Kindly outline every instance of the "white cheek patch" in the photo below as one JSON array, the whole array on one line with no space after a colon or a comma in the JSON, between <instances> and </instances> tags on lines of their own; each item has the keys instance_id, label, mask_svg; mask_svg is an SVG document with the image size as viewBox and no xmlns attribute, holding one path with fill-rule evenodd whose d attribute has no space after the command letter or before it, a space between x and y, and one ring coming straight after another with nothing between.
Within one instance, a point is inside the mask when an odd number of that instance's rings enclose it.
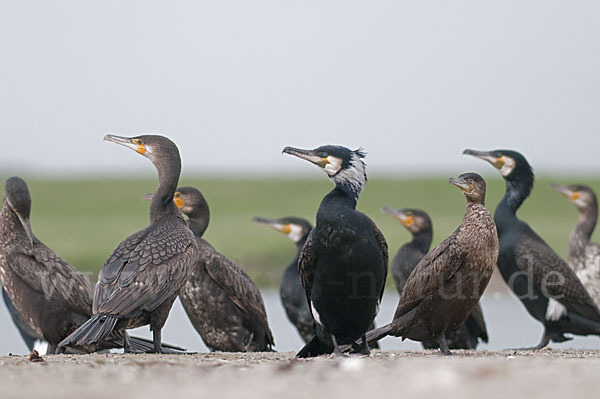
<instances>
[{"instance_id":1,"label":"white cheek patch","mask_svg":"<svg viewBox=\"0 0 600 399\"><path fill-rule=\"evenodd\" d=\"M314 306L313 302L311 301L310 305L311 309L311 312L315 320L318 324L322 325L319 314Z\"/></svg>"},{"instance_id":2,"label":"white cheek patch","mask_svg":"<svg viewBox=\"0 0 600 399\"><path fill-rule=\"evenodd\" d=\"M549 301L546 313L546 320L552 321L556 321L558 320L567 313L567 309L562 304L555 300L551 298Z\"/></svg>"},{"instance_id":3,"label":"white cheek patch","mask_svg":"<svg viewBox=\"0 0 600 399\"><path fill-rule=\"evenodd\" d=\"M508 176L514 169L516 164L515 160L511 158L506 156L502 156L501 158L504 162L503 166L500 168L500 172L502 176Z\"/></svg>"},{"instance_id":4,"label":"white cheek patch","mask_svg":"<svg viewBox=\"0 0 600 399\"><path fill-rule=\"evenodd\" d=\"M303 229L301 226L293 224L289 224L290 231L287 235L293 242L297 243L302 239L303 235Z\"/></svg>"},{"instance_id":5,"label":"white cheek patch","mask_svg":"<svg viewBox=\"0 0 600 399\"><path fill-rule=\"evenodd\" d=\"M337 174L340 170L342 166L343 161L339 158L332 156L328 156L327 159L329 163L324 167L325 172L330 176Z\"/></svg>"}]
</instances>

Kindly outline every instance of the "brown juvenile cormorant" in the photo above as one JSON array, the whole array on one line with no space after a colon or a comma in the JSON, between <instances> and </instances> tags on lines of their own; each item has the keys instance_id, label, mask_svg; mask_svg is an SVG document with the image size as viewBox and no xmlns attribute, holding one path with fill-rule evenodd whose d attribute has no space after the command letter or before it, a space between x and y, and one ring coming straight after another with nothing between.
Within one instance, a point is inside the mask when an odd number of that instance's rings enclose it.
<instances>
[{"instance_id":1,"label":"brown juvenile cormorant","mask_svg":"<svg viewBox=\"0 0 600 399\"><path fill-rule=\"evenodd\" d=\"M396 219L412 234L412 241L402 246L398 251L392 262L391 272L399 294L400 294L409 276L422 258L426 255L430 248L433 232L431 219L427 213L418 209L402 209L398 210L385 207L380 209ZM480 304L477 304L473 311L458 328L446 333L446 338L450 349L476 349L480 339L487 343L488 337L485 322ZM425 349L435 349L440 348L436 340L425 340L421 342Z\"/></svg>"},{"instance_id":2,"label":"brown juvenile cormorant","mask_svg":"<svg viewBox=\"0 0 600 399\"><path fill-rule=\"evenodd\" d=\"M600 246L590 241L591 237L596 225L598 212L598 208L596 196L594 192L589 186L582 185L559 186L552 183L551 187L559 192L569 199L576 207L579 212L579 221L570 235L568 256L569 254L569 266L573 269L588 292L599 308L600 306Z\"/></svg>"},{"instance_id":3,"label":"brown juvenile cormorant","mask_svg":"<svg viewBox=\"0 0 600 399\"><path fill-rule=\"evenodd\" d=\"M366 337L370 341L380 339L388 334L419 341L436 339L442 353L451 354L445 334L459 326L475 308L491 277L498 254L498 240L494 221L485 206L486 184L482 177L474 173L465 173L456 178L450 178L449 182L461 189L467 201L466 212L461 225L447 238L420 261L408 278L404 287L392 323L369 332Z\"/></svg>"},{"instance_id":4,"label":"brown juvenile cormorant","mask_svg":"<svg viewBox=\"0 0 600 399\"><path fill-rule=\"evenodd\" d=\"M3 205L0 217L0 277L10 299L26 330L33 331L34 337L48 342L47 353L53 353L60 342L84 323L92 314L92 303L93 289L88 279L74 267L62 259L34 236L30 224L31 197L27 185L22 178L12 177L6 180ZM69 345L76 351L91 352L112 348L122 347L126 334L116 331L100 343L77 345ZM131 337L131 344L135 350L143 350L150 347L145 340Z\"/></svg>"},{"instance_id":5,"label":"brown juvenile cormorant","mask_svg":"<svg viewBox=\"0 0 600 399\"><path fill-rule=\"evenodd\" d=\"M267 225L284 234L296 244L297 250L295 258L285 270L282 277L280 288L280 298L288 318L297 329L300 335L305 342L309 342L314 336L313 323L313 319L311 315L306 296L298 269L298 260L302 249L312 229L312 225L305 219L294 217L286 217L278 219L268 219L259 217L255 217L253 221Z\"/></svg>"},{"instance_id":6,"label":"brown juvenile cormorant","mask_svg":"<svg viewBox=\"0 0 600 399\"><path fill-rule=\"evenodd\" d=\"M311 162L323 170L335 184L335 188L324 197L317 213L316 224L302 250L299 261L299 268L306 294L315 323L315 337L298 353L297 357L310 357L334 352L337 356L342 354L338 345L349 344L362 337L360 352L367 355L370 351L365 334L373 322L378 311L385 284L388 257L386 239L370 218L355 209L360 194L366 182L366 167L362 159L366 156L362 150L353 151L345 147L328 145L311 150L305 150L286 147L283 152Z\"/></svg>"},{"instance_id":7,"label":"brown juvenile cormorant","mask_svg":"<svg viewBox=\"0 0 600 399\"><path fill-rule=\"evenodd\" d=\"M208 226L210 216L208 204L201 193L193 187L181 187L174 193L174 202L181 212L188 217L187 222L195 236L199 247L199 255L187 281L180 292L180 298L187 315L207 346L213 351L236 352L261 351L270 351L274 343L273 337L268 324L266 310L259 290L247 274L235 263L220 253L206 241L201 238Z\"/></svg>"},{"instance_id":8,"label":"brown juvenile cormorant","mask_svg":"<svg viewBox=\"0 0 600 399\"><path fill-rule=\"evenodd\" d=\"M506 192L495 212L494 219L497 226L500 245L498 267L502 276L510 288L521 301L530 314L544 325L544 333L537 348L545 347L550 341L559 342L570 340L563 334L568 333L580 335L600 334L600 311L576 275L562 258L558 255L524 222L517 218L516 212L531 192L534 181L534 177L531 167L525 158L518 152L509 150L479 151L466 149L463 153L485 160L494 166L502 175L506 183Z\"/></svg>"},{"instance_id":9,"label":"brown juvenile cormorant","mask_svg":"<svg viewBox=\"0 0 600 399\"><path fill-rule=\"evenodd\" d=\"M173 201L181 169L181 161L177 146L166 137L155 135L144 135L130 138L108 135L103 139L125 146L148 158L157 169L159 185L153 197L150 207L150 226L123 240L108 258L99 274L99 280L94 290L93 307L93 316L72 334L60 343L60 348L70 344L92 344L102 340L114 330L121 330L138 327L148 324L153 332L154 352L163 352L161 341L161 330L167 318L172 305L198 257L198 247L194 236ZM126 339L124 346L126 351L132 350Z\"/></svg>"}]
</instances>

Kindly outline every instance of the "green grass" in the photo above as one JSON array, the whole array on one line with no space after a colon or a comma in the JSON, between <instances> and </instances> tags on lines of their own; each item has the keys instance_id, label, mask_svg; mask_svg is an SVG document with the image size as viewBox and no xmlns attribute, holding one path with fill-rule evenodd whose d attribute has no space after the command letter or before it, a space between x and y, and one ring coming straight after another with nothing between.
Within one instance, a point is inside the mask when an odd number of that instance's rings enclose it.
<instances>
[{"instance_id":1,"label":"green grass","mask_svg":"<svg viewBox=\"0 0 600 399\"><path fill-rule=\"evenodd\" d=\"M203 192L211 208L211 223L205 236L217 249L241 264L259 285L278 285L282 269L288 265L294 255L294 245L278 232L251 222L253 216L273 217L300 216L313 221L321 199L333 186L324 176L310 180L207 178L183 179L181 185L194 185ZM142 201L142 194L154 192L156 184L155 180L50 180L27 178L32 197L32 227L37 237L82 271L90 273L93 279L114 247L124 238L148 224L148 202ZM391 217L380 213L379 206L422 208L431 215L434 226L434 246L453 231L462 219L465 202L458 189L448 184L446 178L374 178L370 179L357 207L374 220L386 236L392 256L410 237L407 231ZM566 199L548 188L549 179L539 178L531 196L520 210L519 217L528 222L561 256L566 257L568 234L576 222L578 212ZM492 212L505 191L502 179L488 180L488 205ZM600 188L600 180L560 178L552 181L565 184L576 182L587 184L596 189Z\"/></svg>"}]
</instances>

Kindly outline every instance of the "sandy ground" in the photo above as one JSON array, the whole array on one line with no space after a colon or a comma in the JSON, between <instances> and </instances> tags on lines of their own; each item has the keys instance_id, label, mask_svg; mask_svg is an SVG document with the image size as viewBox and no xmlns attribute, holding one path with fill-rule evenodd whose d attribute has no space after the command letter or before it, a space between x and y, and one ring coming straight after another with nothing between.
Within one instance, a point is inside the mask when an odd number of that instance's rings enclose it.
<instances>
[{"instance_id":1,"label":"sandy ground","mask_svg":"<svg viewBox=\"0 0 600 399\"><path fill-rule=\"evenodd\" d=\"M12 356L0 357L0 398L24 397L97 398L159 398L192 397L229 398L290 398L311 397L348 398L413 397L434 398L443 395L444 399L461 398L600 398L600 351L568 350L547 350L538 352L524 351L481 352L457 351L449 358L434 352L375 352L368 358L360 357L338 358L328 357L306 360L296 360L293 353L277 353L231 354L222 353L175 355L131 354L53 355L43 356L44 362L30 362L27 356Z\"/></svg>"}]
</instances>

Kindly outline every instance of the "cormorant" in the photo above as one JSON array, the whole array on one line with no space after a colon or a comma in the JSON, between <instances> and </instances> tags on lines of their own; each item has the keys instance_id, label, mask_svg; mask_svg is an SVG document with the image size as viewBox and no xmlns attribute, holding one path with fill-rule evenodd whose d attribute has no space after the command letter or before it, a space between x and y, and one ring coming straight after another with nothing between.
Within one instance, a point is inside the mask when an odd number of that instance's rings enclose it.
<instances>
[{"instance_id":1,"label":"cormorant","mask_svg":"<svg viewBox=\"0 0 600 399\"><path fill-rule=\"evenodd\" d=\"M392 262L391 272L399 294L400 294L409 276L419 262L429 251L432 240L433 232L431 219L427 213L418 209L402 209L398 210L385 207L380 209L396 219L412 234L412 241L402 246L398 251ZM466 320L456 329L446 332L446 338L450 349L476 349L480 339L484 342L488 342L487 331L481 307L478 303ZM438 349L440 345L434 340L425 340L421 342L425 349Z\"/></svg>"},{"instance_id":2,"label":"cormorant","mask_svg":"<svg viewBox=\"0 0 600 399\"><path fill-rule=\"evenodd\" d=\"M106 135L104 139L132 149L150 160L157 169L159 185L153 197L150 207L150 226L123 240L108 258L99 274L99 279L94 291L93 304L93 316L74 332L60 343L61 348L72 343L79 344L91 344L101 341L113 331L134 328L149 324L153 334L154 352L163 353L161 342L161 330L165 323L172 305L198 257L198 249L195 237L177 208L173 200L181 169L181 161L177 146L166 137L155 135L144 135L130 138L111 135ZM126 352L131 350L129 342L125 339L124 346Z\"/></svg>"},{"instance_id":3,"label":"cormorant","mask_svg":"<svg viewBox=\"0 0 600 399\"><path fill-rule=\"evenodd\" d=\"M37 341L43 341L43 338L36 333L29 325L24 319L22 315L18 311L10 299L6 290L2 287L2 295L4 302L11 317L15 325L27 347L30 352L34 350L36 340Z\"/></svg>"},{"instance_id":4,"label":"cormorant","mask_svg":"<svg viewBox=\"0 0 600 399\"><path fill-rule=\"evenodd\" d=\"M558 255L524 222L517 218L516 212L531 192L534 181L534 176L531 166L519 152L508 150L480 151L466 149L463 153L485 160L494 166L500 173L506 182L506 192L495 212L494 219L497 226L500 248L498 267L502 276L510 288L521 301L530 314L544 325L544 333L537 348L544 348L550 341L559 342L570 340L563 334L568 333L579 335L600 334L600 311L576 275L564 260Z\"/></svg>"},{"instance_id":5,"label":"cormorant","mask_svg":"<svg viewBox=\"0 0 600 399\"><path fill-rule=\"evenodd\" d=\"M284 234L297 245L297 253L294 259L285 270L282 277L280 288L280 298L288 318L298 331L303 340L307 343L314 337L313 320L308 304L298 268L298 261L302 249L312 229L312 225L306 220L302 218L292 217L286 217L278 219L271 219L255 217L253 221L267 225Z\"/></svg>"},{"instance_id":6,"label":"cormorant","mask_svg":"<svg viewBox=\"0 0 600 399\"><path fill-rule=\"evenodd\" d=\"M30 224L31 199L28 187L24 180L18 177L11 177L6 182L2 209L0 216L0 278L8 296L14 306L16 313L21 316L21 322L15 322L34 337L48 342L47 353L54 353L58 344L79 327L92 315L92 303L93 289L88 279L74 267L62 259L34 236ZM116 331L106 337L104 341L92 344L70 345L75 351L92 352L106 349L122 347L127 333ZM150 347L146 340L131 337L131 344L135 350L144 350Z\"/></svg>"},{"instance_id":7,"label":"cormorant","mask_svg":"<svg viewBox=\"0 0 600 399\"><path fill-rule=\"evenodd\" d=\"M579 221L570 235L568 256L569 266L573 269L584 286L598 307L600 307L600 246L590 241L591 237L596 225L598 213L598 208L596 196L594 192L589 186L582 185L559 186L552 183L551 187L559 192L569 199L576 207L579 212Z\"/></svg>"},{"instance_id":8,"label":"cormorant","mask_svg":"<svg viewBox=\"0 0 600 399\"><path fill-rule=\"evenodd\" d=\"M450 178L449 182L461 189L467 201L466 212L461 224L454 232L420 261L408 278L403 290L392 323L369 332L367 338L369 342L391 335L419 341L436 339L442 353L451 354L446 338L446 333L458 327L475 308L491 277L498 254L498 240L495 226L492 218L485 206L486 184L482 177L474 173L465 173L456 178Z\"/></svg>"},{"instance_id":9,"label":"cormorant","mask_svg":"<svg viewBox=\"0 0 600 399\"><path fill-rule=\"evenodd\" d=\"M199 255L188 278L179 295L187 315L207 346L213 351L236 352L261 351L270 351L274 343L262 297L259 290L247 274L235 263L220 253L206 241L201 238L208 226L210 216L208 204L201 193L193 187L179 187L174 195L174 201L179 210L188 217L187 222L196 238L199 251Z\"/></svg>"},{"instance_id":10,"label":"cormorant","mask_svg":"<svg viewBox=\"0 0 600 399\"><path fill-rule=\"evenodd\" d=\"M301 252L299 262L300 273L315 324L315 337L298 353L297 357L310 357L329 353L342 354L338 345L349 344L362 337L360 352L367 355L370 351L365 334L373 322L378 311L386 280L388 255L385 238L372 220L355 209L360 194L366 182L366 167L362 159L366 154L361 150L352 150L339 146L328 145L309 150L286 147L283 152L311 162L323 170L335 184L335 188L323 198L317 213L316 224Z\"/></svg>"}]
</instances>

